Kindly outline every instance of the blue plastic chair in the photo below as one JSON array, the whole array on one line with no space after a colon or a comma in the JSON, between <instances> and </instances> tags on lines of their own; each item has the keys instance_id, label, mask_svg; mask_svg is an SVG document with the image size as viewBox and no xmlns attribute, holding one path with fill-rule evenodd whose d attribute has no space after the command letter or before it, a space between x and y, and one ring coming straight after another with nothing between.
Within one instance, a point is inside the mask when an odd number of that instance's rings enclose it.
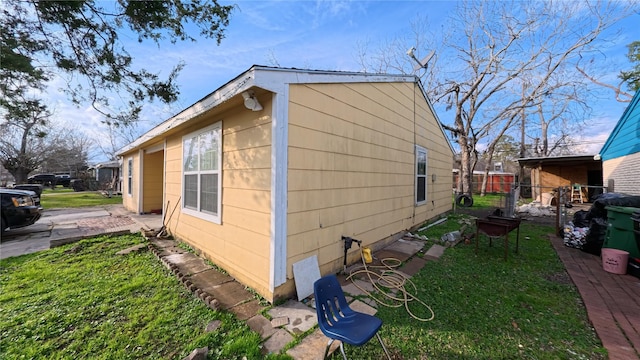
<instances>
[{"instance_id":1,"label":"blue plastic chair","mask_svg":"<svg viewBox=\"0 0 640 360\"><path fill-rule=\"evenodd\" d=\"M347 343L351 345L360 346L366 343L375 335L376 335L386 354L387 358L391 359L387 350L378 332L382 324L382 320L374 316L354 311L349 307L341 287L335 275L328 275L317 280L314 284L314 294L319 327L324 334L330 339L326 348L325 353L323 358L326 359L331 345L335 339L340 341L340 349L344 359L347 360L343 344Z\"/></svg>"}]
</instances>

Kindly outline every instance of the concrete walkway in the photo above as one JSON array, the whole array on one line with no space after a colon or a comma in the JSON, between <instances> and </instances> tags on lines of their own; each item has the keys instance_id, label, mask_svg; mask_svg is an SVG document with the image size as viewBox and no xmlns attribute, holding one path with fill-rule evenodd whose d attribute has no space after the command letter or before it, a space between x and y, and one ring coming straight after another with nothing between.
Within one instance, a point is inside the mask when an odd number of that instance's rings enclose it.
<instances>
[{"instance_id":1,"label":"concrete walkway","mask_svg":"<svg viewBox=\"0 0 640 360\"><path fill-rule=\"evenodd\" d=\"M82 239L107 234L117 235L138 232L142 229L159 229L162 225L162 215L137 215L127 212L122 205L104 206L62 209L49 209L45 210L42 217L33 225L8 231L3 234L0 243L0 259L36 252L76 241Z\"/></svg>"}]
</instances>

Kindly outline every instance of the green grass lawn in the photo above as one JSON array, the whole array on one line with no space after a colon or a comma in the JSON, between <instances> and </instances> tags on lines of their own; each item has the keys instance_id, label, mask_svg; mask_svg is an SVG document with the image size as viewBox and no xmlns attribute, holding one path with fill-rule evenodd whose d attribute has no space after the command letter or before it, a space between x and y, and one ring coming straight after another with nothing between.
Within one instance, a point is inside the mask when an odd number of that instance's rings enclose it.
<instances>
[{"instance_id":1,"label":"green grass lawn","mask_svg":"<svg viewBox=\"0 0 640 360\"><path fill-rule=\"evenodd\" d=\"M181 359L198 347L208 346L215 359L260 359L260 336L229 313L212 310L186 290L172 274L148 250L123 256L114 254L120 250L145 241L138 234L115 237L100 237L32 254L0 260L0 279L2 286L0 297L0 359ZM223 325L215 332L205 333L206 324L219 319Z\"/></svg>"},{"instance_id":2,"label":"green grass lawn","mask_svg":"<svg viewBox=\"0 0 640 360\"><path fill-rule=\"evenodd\" d=\"M137 235L115 237L100 237L33 254L0 260L0 330L0 358L70 359L85 358L112 359L181 359L197 347L208 346L212 359L260 359L260 336L228 313L209 309L181 286L178 280L148 251L122 256L113 255L119 250L145 241ZM428 261L425 267L411 278L418 290L416 296L434 309L435 317L431 322L422 322L410 317L404 307L390 308L380 306L377 314L384 322L380 333L395 359L607 359L607 354L588 321L584 305L547 238L554 228L524 223L520 229L520 254L513 253L513 240L508 260L504 262L502 241L496 239L490 248L486 237L481 236L479 254L475 254L475 245L462 243L447 249L439 261ZM445 233L460 229L464 221L471 223L466 215L450 215L445 223L431 227L422 233L437 240ZM345 346L350 359L374 359L385 358L381 348L374 339L362 347ZM205 333L204 328L211 320L222 320L222 326L217 332ZM431 314L423 307L412 301L409 308L418 316L427 317ZM67 194L46 194L43 199L53 199ZM339 351L333 354L333 359L341 359ZM425 250L435 242L430 240Z\"/></svg>"},{"instance_id":3,"label":"green grass lawn","mask_svg":"<svg viewBox=\"0 0 640 360\"><path fill-rule=\"evenodd\" d=\"M61 208L70 208L90 206L95 206L117 204L122 204L122 195L113 195L111 198L104 196L99 192L94 191L74 192L73 190L64 188L56 188L55 190L45 189L41 196L41 204L44 209Z\"/></svg>"},{"instance_id":4,"label":"green grass lawn","mask_svg":"<svg viewBox=\"0 0 640 360\"><path fill-rule=\"evenodd\" d=\"M487 194L484 196L480 196L480 194L473 194L473 204L471 208L485 208L490 209L490 208L494 209L498 207L503 207L505 200L505 194ZM455 193L452 197L452 203L455 202Z\"/></svg>"},{"instance_id":5,"label":"green grass lawn","mask_svg":"<svg viewBox=\"0 0 640 360\"><path fill-rule=\"evenodd\" d=\"M607 359L606 352L589 323L581 299L547 237L554 228L527 224L521 226L520 253L515 255L513 239L508 260L503 259L504 246L502 240L493 240L493 246L489 247L487 238L481 235L479 253L475 255L475 245L462 243L447 249L439 261L429 261L423 269L411 279L418 289L417 296L434 310L435 318L429 322L421 322L409 316L404 307L396 308L379 307L378 316L385 322L380 333L396 359ZM446 223L429 228L425 233L430 239L439 239L444 233L460 229L464 216L450 216ZM381 358L385 355L375 340L361 348L347 347L350 358ZM412 302L409 307L416 315L426 318L431 314L416 302Z\"/></svg>"}]
</instances>

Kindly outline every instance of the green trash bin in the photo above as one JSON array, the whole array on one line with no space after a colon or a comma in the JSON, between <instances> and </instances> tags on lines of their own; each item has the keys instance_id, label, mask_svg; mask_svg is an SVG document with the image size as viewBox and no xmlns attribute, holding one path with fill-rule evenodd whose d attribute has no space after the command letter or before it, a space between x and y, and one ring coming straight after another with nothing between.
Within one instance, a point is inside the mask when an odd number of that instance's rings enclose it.
<instances>
[{"instance_id":1,"label":"green trash bin","mask_svg":"<svg viewBox=\"0 0 640 360\"><path fill-rule=\"evenodd\" d=\"M612 248L627 251L630 257L636 258L640 258L640 250L636 241L634 229L634 221L631 216L636 212L640 211L640 208L615 206L606 206L608 222L603 248Z\"/></svg>"}]
</instances>

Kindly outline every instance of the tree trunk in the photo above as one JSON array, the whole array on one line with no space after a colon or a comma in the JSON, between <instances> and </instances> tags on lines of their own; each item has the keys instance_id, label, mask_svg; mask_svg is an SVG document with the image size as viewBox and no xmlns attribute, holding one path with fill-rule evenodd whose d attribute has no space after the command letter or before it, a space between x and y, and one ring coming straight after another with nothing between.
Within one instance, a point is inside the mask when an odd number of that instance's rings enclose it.
<instances>
[{"instance_id":1,"label":"tree trunk","mask_svg":"<svg viewBox=\"0 0 640 360\"><path fill-rule=\"evenodd\" d=\"M24 168L25 167L20 167L12 171L10 171L16 182L16 184L27 183L27 179L29 172L29 170Z\"/></svg>"},{"instance_id":2,"label":"tree trunk","mask_svg":"<svg viewBox=\"0 0 640 360\"><path fill-rule=\"evenodd\" d=\"M467 137L463 136L459 136L458 140L461 150L461 172L462 186L461 193L466 194L472 197L473 189L472 187L473 183L473 162L471 151L470 151Z\"/></svg>"},{"instance_id":3,"label":"tree trunk","mask_svg":"<svg viewBox=\"0 0 640 360\"><path fill-rule=\"evenodd\" d=\"M487 162L485 165L484 171L483 173L482 182L480 190L480 196L483 197L486 195L486 190L487 184L488 174L490 170L490 162Z\"/></svg>"}]
</instances>

